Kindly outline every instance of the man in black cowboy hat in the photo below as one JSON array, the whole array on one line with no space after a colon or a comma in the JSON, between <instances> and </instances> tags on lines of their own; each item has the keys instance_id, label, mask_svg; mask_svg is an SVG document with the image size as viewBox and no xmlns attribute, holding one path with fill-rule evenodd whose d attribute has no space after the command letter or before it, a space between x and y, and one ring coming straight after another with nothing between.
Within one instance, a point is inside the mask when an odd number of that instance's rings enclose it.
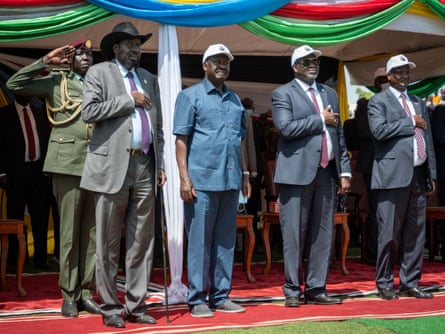
<instances>
[{"instance_id":1,"label":"man in black cowboy hat","mask_svg":"<svg viewBox=\"0 0 445 334\"><path fill-rule=\"evenodd\" d=\"M159 88L156 77L139 66L141 54L141 45L149 39L152 33L140 35L132 23L124 22L114 27L113 31L104 37L100 46L103 53L108 60L91 67L85 78L83 97L82 118L86 122L95 124L81 181L81 187L95 192L97 235L96 270L97 292L103 303L101 307L104 324L111 327L125 327L125 320L136 323L153 324L157 321L147 314L147 307L145 301L153 259L155 215L155 198L158 186L162 186L166 180L164 169L163 152L164 142ZM125 224L126 257L125 261L126 283L125 306L118 299L115 280L117 276L122 223Z\"/></svg>"}]
</instances>

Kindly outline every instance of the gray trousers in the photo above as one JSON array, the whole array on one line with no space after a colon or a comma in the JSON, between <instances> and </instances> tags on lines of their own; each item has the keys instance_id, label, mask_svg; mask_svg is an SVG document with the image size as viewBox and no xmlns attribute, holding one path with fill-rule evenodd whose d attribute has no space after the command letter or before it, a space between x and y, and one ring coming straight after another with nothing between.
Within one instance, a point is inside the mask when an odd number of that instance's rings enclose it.
<instances>
[{"instance_id":1,"label":"gray trousers","mask_svg":"<svg viewBox=\"0 0 445 334\"><path fill-rule=\"evenodd\" d=\"M153 155L149 151L149 155L133 156L130 159L127 174L122 188L117 194L110 194L96 193L97 247L96 278L97 291L103 303L101 309L104 316L119 315L124 311L124 307L118 297L116 283L119 262L121 235L123 224L125 228L125 247L126 251L125 264L126 278L125 313L139 316L146 313L147 309L145 302L153 261L155 216L154 161Z\"/></svg>"}]
</instances>

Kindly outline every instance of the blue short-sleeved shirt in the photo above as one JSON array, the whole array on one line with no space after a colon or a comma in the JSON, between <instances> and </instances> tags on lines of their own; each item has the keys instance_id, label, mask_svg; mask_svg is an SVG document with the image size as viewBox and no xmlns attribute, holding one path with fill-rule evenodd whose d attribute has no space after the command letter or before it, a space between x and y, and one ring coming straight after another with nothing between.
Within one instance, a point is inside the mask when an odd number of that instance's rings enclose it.
<instances>
[{"instance_id":1,"label":"blue short-sleeved shirt","mask_svg":"<svg viewBox=\"0 0 445 334\"><path fill-rule=\"evenodd\" d=\"M241 143L246 133L246 123L245 112L238 96L225 85L223 95L205 78L203 81L184 90L179 93L176 100L173 125L173 135L188 135L188 155L187 160L189 174L195 189L203 191L216 191L237 190L241 188L242 175L241 170Z\"/></svg>"}]
</instances>

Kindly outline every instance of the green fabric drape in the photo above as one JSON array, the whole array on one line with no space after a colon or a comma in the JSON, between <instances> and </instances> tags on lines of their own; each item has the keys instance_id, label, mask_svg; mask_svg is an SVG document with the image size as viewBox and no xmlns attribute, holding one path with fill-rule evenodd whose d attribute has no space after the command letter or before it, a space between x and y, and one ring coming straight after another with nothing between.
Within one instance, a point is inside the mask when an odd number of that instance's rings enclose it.
<instances>
[{"instance_id":1,"label":"green fabric drape","mask_svg":"<svg viewBox=\"0 0 445 334\"><path fill-rule=\"evenodd\" d=\"M98 23L117 14L93 5L87 5L52 16L24 19L4 20L0 22L0 42L16 42L42 38L61 34L77 30L93 24Z\"/></svg>"},{"instance_id":2,"label":"green fabric drape","mask_svg":"<svg viewBox=\"0 0 445 334\"><path fill-rule=\"evenodd\" d=\"M315 22L311 24L289 19L285 20L271 15L267 15L249 22L241 23L240 26L254 34L283 43L292 45L309 44L313 46L327 46L357 39L370 34L376 31L401 16L414 2L414 0L402 0L396 5L376 14L365 17L361 17L355 20L334 24L323 24Z\"/></svg>"},{"instance_id":3,"label":"green fabric drape","mask_svg":"<svg viewBox=\"0 0 445 334\"><path fill-rule=\"evenodd\" d=\"M420 0L420 2L422 2L426 4L433 12L437 14L440 18L445 19L445 5L439 0Z\"/></svg>"},{"instance_id":4,"label":"green fabric drape","mask_svg":"<svg viewBox=\"0 0 445 334\"><path fill-rule=\"evenodd\" d=\"M439 89L445 85L445 76L441 76L439 77L429 78L409 85L408 88L409 93L416 95L420 97L425 98L433 93L438 91Z\"/></svg>"},{"instance_id":5,"label":"green fabric drape","mask_svg":"<svg viewBox=\"0 0 445 334\"><path fill-rule=\"evenodd\" d=\"M441 88L445 85L445 76L435 77L426 79L413 83L408 86L408 92L412 94L416 95L422 98L425 98L433 93L437 92ZM366 87L370 90L375 93L376 91L375 87L371 86L372 87Z\"/></svg>"}]
</instances>

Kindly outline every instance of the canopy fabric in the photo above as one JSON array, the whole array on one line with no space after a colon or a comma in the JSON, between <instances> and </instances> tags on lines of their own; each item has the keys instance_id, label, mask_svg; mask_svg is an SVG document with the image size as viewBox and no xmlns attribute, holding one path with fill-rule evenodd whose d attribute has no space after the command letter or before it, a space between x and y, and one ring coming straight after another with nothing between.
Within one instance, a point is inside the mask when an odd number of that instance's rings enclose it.
<instances>
[{"instance_id":1,"label":"canopy fabric","mask_svg":"<svg viewBox=\"0 0 445 334\"><path fill-rule=\"evenodd\" d=\"M277 10L270 15L272 15L293 18L298 18L308 20L327 20L346 19L348 18L373 14L379 12L397 4L400 0L370 0L368 1L352 1L336 3L327 5L319 4L315 5L305 1L293 1Z\"/></svg>"},{"instance_id":2,"label":"canopy fabric","mask_svg":"<svg viewBox=\"0 0 445 334\"><path fill-rule=\"evenodd\" d=\"M61 34L94 24L117 13L125 16L185 27L207 27L226 26L240 23L242 27L260 36L288 44L297 45L305 43L315 45L330 45L360 38L374 32L388 24L408 10L413 4L415 0L363 0L325 1L321 3L317 1L258 0L253 2L249 0L121 0L90 0L88 5L86 1L60 0L0 0L0 20L0 42L5 42L43 38L57 34ZM439 17L445 15L445 5L442 0L423 0ZM35 20L35 14L30 18L31 13L37 11L39 20ZM69 24L61 25L64 20L69 20ZM45 12L39 11L39 5Z\"/></svg>"},{"instance_id":3,"label":"canopy fabric","mask_svg":"<svg viewBox=\"0 0 445 334\"><path fill-rule=\"evenodd\" d=\"M152 0L91 0L88 1L101 7L120 14L142 19L155 21L161 23L179 26L198 27L211 27L235 24L253 19L267 14L275 10L288 3L290 0L216 0L212 1L206 0L181 1L177 0L173 1L166 0L162 1Z\"/></svg>"}]
</instances>

